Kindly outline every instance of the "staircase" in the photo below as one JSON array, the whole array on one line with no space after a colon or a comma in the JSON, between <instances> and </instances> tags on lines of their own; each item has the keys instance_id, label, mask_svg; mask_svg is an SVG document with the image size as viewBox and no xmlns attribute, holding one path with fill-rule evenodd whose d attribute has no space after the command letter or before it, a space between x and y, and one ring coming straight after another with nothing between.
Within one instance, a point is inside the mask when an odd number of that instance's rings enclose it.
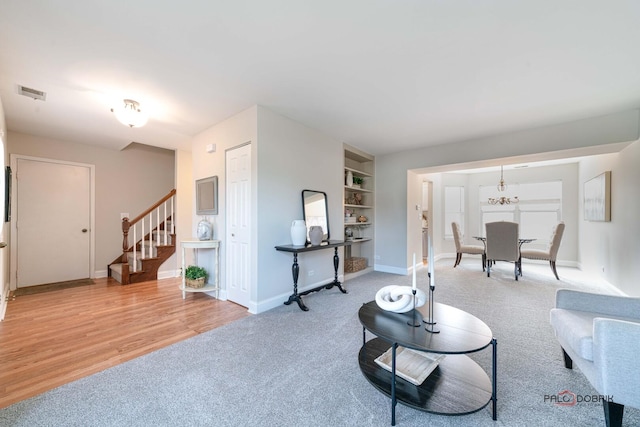
<instances>
[{"instance_id":1,"label":"staircase","mask_svg":"<svg viewBox=\"0 0 640 427\"><path fill-rule=\"evenodd\" d=\"M140 215L131 221L127 218L122 218L122 226L123 238L122 253L108 267L108 275L124 285L142 282L157 279L157 272L160 267L176 250L175 239L174 210L176 189L174 189ZM133 244L129 245L129 237L132 237Z\"/></svg>"}]
</instances>

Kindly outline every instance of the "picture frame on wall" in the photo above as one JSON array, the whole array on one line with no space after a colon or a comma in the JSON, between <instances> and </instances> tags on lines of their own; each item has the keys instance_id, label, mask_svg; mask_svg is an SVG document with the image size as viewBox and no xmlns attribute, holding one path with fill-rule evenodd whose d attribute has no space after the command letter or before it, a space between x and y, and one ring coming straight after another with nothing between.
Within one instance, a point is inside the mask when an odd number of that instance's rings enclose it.
<instances>
[{"instance_id":1,"label":"picture frame on wall","mask_svg":"<svg viewBox=\"0 0 640 427\"><path fill-rule=\"evenodd\" d=\"M196 215L218 215L218 175L209 177L196 180Z\"/></svg>"},{"instance_id":2,"label":"picture frame on wall","mask_svg":"<svg viewBox=\"0 0 640 427\"><path fill-rule=\"evenodd\" d=\"M606 222L611 221L611 171L605 171L584 183L584 219L587 221L602 221Z\"/></svg>"}]
</instances>

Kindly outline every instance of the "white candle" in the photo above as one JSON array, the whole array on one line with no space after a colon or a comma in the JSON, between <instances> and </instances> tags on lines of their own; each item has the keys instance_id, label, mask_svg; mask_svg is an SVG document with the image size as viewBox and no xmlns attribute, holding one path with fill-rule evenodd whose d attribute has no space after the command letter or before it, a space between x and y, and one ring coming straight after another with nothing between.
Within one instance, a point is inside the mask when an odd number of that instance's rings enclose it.
<instances>
[{"instance_id":1,"label":"white candle","mask_svg":"<svg viewBox=\"0 0 640 427\"><path fill-rule=\"evenodd\" d=\"M413 255L413 265L412 263L413 271L412 286L412 290L416 291L416 256L414 252Z\"/></svg>"}]
</instances>

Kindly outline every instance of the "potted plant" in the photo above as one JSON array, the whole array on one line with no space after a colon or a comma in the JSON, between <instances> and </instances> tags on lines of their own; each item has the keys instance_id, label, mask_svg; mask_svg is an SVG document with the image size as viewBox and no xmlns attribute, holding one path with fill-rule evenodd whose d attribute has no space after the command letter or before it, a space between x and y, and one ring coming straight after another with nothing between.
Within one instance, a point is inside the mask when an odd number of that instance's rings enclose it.
<instances>
[{"instance_id":1,"label":"potted plant","mask_svg":"<svg viewBox=\"0 0 640 427\"><path fill-rule=\"evenodd\" d=\"M185 282L186 286L193 288L200 288L204 287L206 279L207 273L205 269L198 266L191 265L186 268L185 273Z\"/></svg>"},{"instance_id":2,"label":"potted plant","mask_svg":"<svg viewBox=\"0 0 640 427\"><path fill-rule=\"evenodd\" d=\"M354 176L353 179L353 187L357 188L361 188L361 184L363 184L364 180L362 177Z\"/></svg>"}]
</instances>

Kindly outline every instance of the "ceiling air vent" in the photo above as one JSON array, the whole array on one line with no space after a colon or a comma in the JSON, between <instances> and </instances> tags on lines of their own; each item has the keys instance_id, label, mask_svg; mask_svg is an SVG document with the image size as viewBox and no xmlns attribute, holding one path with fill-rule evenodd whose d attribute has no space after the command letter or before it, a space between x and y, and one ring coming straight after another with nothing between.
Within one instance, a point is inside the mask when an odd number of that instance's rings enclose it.
<instances>
[{"instance_id":1,"label":"ceiling air vent","mask_svg":"<svg viewBox=\"0 0 640 427\"><path fill-rule=\"evenodd\" d=\"M29 97L35 100L40 100L45 101L46 97L46 93L35 89L19 85L18 86L18 93L21 95Z\"/></svg>"}]
</instances>

